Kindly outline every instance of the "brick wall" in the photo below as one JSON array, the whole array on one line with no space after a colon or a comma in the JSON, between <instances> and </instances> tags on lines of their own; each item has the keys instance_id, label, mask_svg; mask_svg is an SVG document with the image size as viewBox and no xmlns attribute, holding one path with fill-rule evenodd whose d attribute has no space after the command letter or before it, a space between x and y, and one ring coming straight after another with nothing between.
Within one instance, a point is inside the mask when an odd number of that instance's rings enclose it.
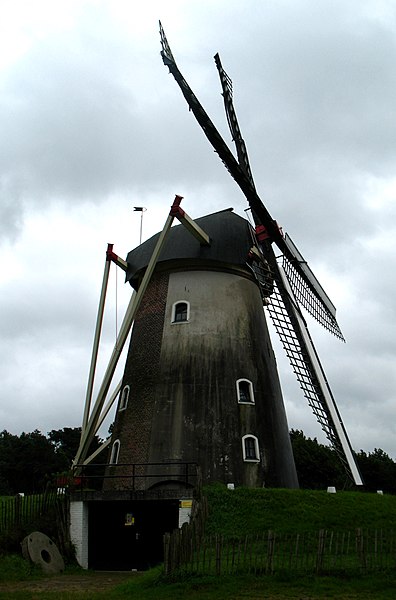
<instances>
[{"instance_id":1,"label":"brick wall","mask_svg":"<svg viewBox=\"0 0 396 600\"><path fill-rule=\"evenodd\" d=\"M122 388L126 385L130 386L128 405L126 409L117 413L112 436L112 440L120 439L119 463L136 463L149 462L149 446L152 423L153 403L155 388L159 378L159 368L162 334L168 286L168 275L159 273L153 276L135 320L125 367ZM126 488L130 485L127 479L119 480L115 479L111 484L107 482L106 487ZM121 466L115 470L116 474L121 474Z\"/></svg>"}]
</instances>

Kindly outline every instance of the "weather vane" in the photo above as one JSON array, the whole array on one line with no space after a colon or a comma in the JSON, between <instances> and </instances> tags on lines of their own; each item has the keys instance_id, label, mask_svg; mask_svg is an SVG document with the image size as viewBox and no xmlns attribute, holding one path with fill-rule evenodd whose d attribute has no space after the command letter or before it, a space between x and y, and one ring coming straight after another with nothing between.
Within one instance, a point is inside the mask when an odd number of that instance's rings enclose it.
<instances>
[{"instance_id":1,"label":"weather vane","mask_svg":"<svg viewBox=\"0 0 396 600\"><path fill-rule=\"evenodd\" d=\"M141 212L140 228L140 232L139 243L140 245L142 242L142 232L143 218L143 214L147 209L144 207L134 207L134 211L139 212Z\"/></svg>"}]
</instances>

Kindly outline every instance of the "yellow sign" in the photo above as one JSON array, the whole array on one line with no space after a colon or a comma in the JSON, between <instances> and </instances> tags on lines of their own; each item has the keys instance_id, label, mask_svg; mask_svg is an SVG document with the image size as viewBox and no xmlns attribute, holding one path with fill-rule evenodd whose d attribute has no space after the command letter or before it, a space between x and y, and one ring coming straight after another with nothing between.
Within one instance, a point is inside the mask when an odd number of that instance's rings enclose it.
<instances>
[{"instance_id":1,"label":"yellow sign","mask_svg":"<svg viewBox=\"0 0 396 600\"><path fill-rule=\"evenodd\" d=\"M132 513L127 513L125 517L125 526L131 526L135 524L135 519Z\"/></svg>"},{"instance_id":2,"label":"yellow sign","mask_svg":"<svg viewBox=\"0 0 396 600\"><path fill-rule=\"evenodd\" d=\"M191 508L192 506L192 500L181 500L180 503L180 508Z\"/></svg>"}]
</instances>

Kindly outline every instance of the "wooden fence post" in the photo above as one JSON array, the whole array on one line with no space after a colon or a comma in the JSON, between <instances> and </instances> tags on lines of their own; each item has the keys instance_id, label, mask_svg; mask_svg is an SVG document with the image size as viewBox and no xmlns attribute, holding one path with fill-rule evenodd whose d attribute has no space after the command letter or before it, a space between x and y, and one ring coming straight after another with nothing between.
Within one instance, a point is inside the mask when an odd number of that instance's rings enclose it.
<instances>
[{"instance_id":1,"label":"wooden fence post","mask_svg":"<svg viewBox=\"0 0 396 600\"><path fill-rule=\"evenodd\" d=\"M170 573L170 540L171 536L170 533L166 532L163 537L164 549L164 572L167 577Z\"/></svg>"},{"instance_id":2,"label":"wooden fence post","mask_svg":"<svg viewBox=\"0 0 396 600\"><path fill-rule=\"evenodd\" d=\"M316 572L319 573L322 569L324 553L325 545L326 531L322 529L319 532L318 544L317 557L316 568Z\"/></svg>"},{"instance_id":3,"label":"wooden fence post","mask_svg":"<svg viewBox=\"0 0 396 600\"><path fill-rule=\"evenodd\" d=\"M221 558L222 540L222 536L217 534L216 535L215 539L216 545L216 574L218 577L221 573Z\"/></svg>"},{"instance_id":4,"label":"wooden fence post","mask_svg":"<svg viewBox=\"0 0 396 600\"><path fill-rule=\"evenodd\" d=\"M22 509L22 497L18 494L17 494L14 499L15 520L15 525L20 525L21 523Z\"/></svg>"},{"instance_id":5,"label":"wooden fence post","mask_svg":"<svg viewBox=\"0 0 396 600\"><path fill-rule=\"evenodd\" d=\"M361 528L357 528L356 531L356 546L357 552L362 569L366 569L367 566L366 561L366 556L364 546L364 538L363 531Z\"/></svg>"},{"instance_id":6,"label":"wooden fence post","mask_svg":"<svg viewBox=\"0 0 396 600\"><path fill-rule=\"evenodd\" d=\"M274 556L275 540L275 533L269 529L268 534L267 556L267 562L266 573L273 573L273 560Z\"/></svg>"}]
</instances>

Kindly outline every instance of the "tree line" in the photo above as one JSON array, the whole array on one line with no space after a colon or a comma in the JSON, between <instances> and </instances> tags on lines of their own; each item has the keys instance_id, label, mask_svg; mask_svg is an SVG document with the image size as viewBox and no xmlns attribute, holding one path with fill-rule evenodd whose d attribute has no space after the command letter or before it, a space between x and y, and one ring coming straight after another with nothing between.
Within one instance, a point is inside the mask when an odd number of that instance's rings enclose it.
<instances>
[{"instance_id":1,"label":"tree line","mask_svg":"<svg viewBox=\"0 0 396 600\"><path fill-rule=\"evenodd\" d=\"M340 490L350 488L350 482L346 475L344 468L335 451L329 446L319 443L316 438L312 439L305 436L302 430L291 430L290 434L300 487L304 489L325 489L329 486L333 486ZM385 452L379 448L368 453L362 450L355 454L357 464L364 482L364 489L373 492L381 490L385 493L396 494L396 462Z\"/></svg>"},{"instance_id":2,"label":"tree line","mask_svg":"<svg viewBox=\"0 0 396 600\"><path fill-rule=\"evenodd\" d=\"M80 442L81 428L72 428L66 427L59 430L52 430L46 436L38 430L28 433L23 433L19 436L12 434L5 430L0 433L0 495L12 495L22 492L27 494L42 491L48 483L54 479L54 475L69 471ZM96 435L90 447L90 452L95 451L99 446L101 441Z\"/></svg>"},{"instance_id":3,"label":"tree line","mask_svg":"<svg viewBox=\"0 0 396 600\"><path fill-rule=\"evenodd\" d=\"M77 451L82 428L67 428L52 430L46 436L37 430L19 435L14 435L5 430L0 433L0 495L12 495L20 492L31 493L42 491L48 482L54 479L54 474L67 472ZM340 490L347 488L349 483L343 467L334 450L330 447L319 443L316 438L309 438L300 430L291 430L290 434L300 487L304 489L318 489L325 490L329 486L334 486ZM396 462L380 448L368 453L362 450L355 454L367 491L383 490L384 493L396 494ZM90 448L90 453L98 448L102 440L96 437Z\"/></svg>"}]
</instances>

